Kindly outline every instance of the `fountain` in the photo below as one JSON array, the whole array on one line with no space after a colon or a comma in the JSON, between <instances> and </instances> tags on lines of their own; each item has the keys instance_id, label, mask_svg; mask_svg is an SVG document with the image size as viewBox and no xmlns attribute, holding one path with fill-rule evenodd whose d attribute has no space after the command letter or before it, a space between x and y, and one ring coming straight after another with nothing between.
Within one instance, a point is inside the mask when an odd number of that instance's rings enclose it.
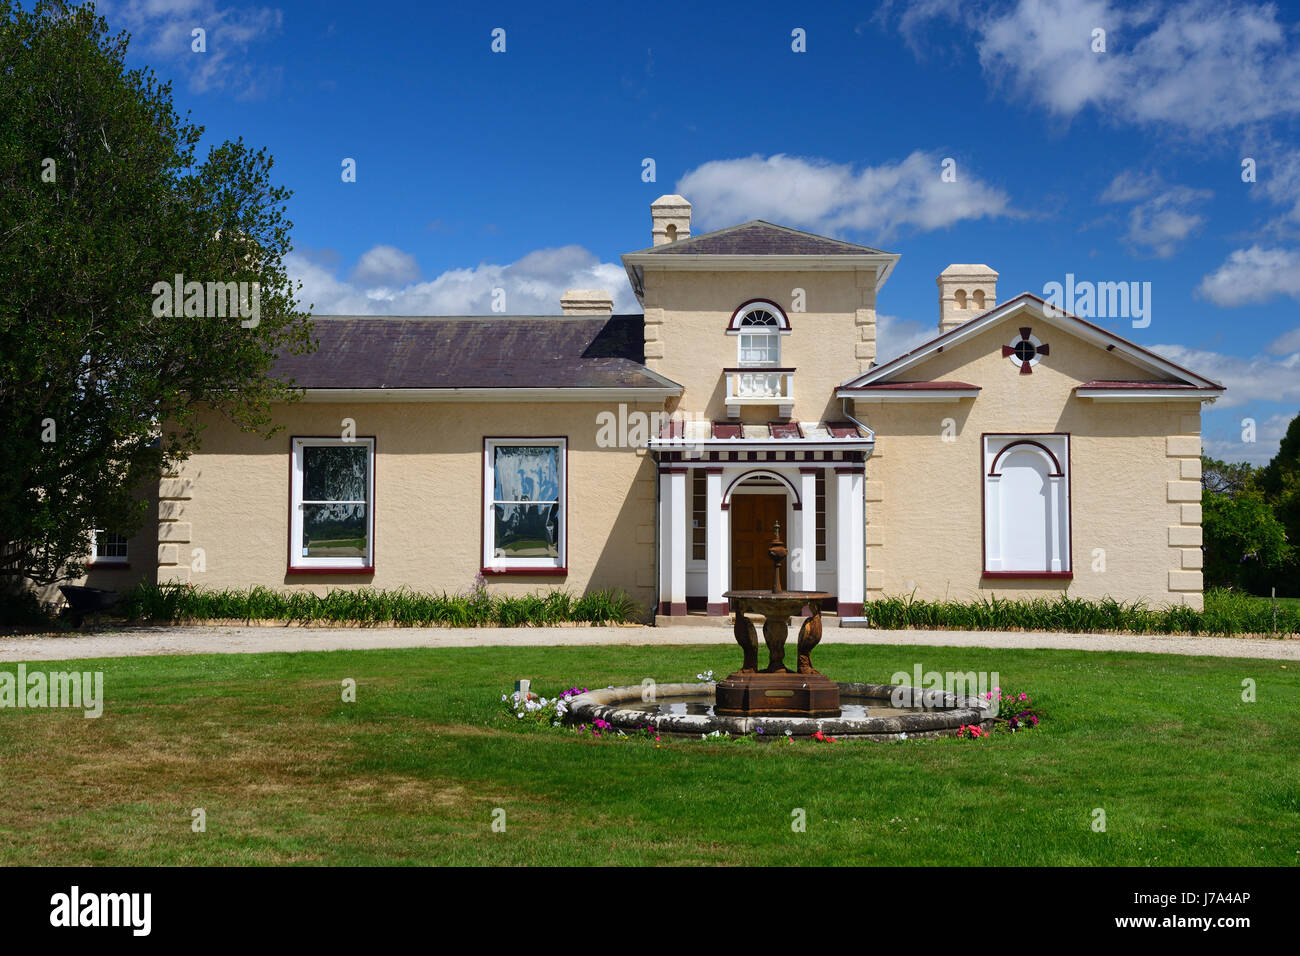
<instances>
[{"instance_id":1,"label":"fountain","mask_svg":"<svg viewBox=\"0 0 1300 956\"><path fill-rule=\"evenodd\" d=\"M744 654L741 669L717 684L714 713L725 716L780 716L813 717L839 716L841 712L838 685L815 669L811 662L811 651L820 642L822 634L822 600L833 597L828 592L792 591L783 588L781 577L788 551L780 537L780 522L775 522L773 540L767 551L773 566L773 589L726 591L723 596L731 600L735 614L734 635ZM810 612L798 633L797 671L792 672L783 664L791 616L801 613L806 606ZM757 667L758 646L756 628L745 612L761 614L764 618L763 631L769 659L768 666L760 672Z\"/></svg>"},{"instance_id":2,"label":"fountain","mask_svg":"<svg viewBox=\"0 0 1300 956\"><path fill-rule=\"evenodd\" d=\"M774 566L771 590L732 590L724 593L734 608L734 636L743 653L741 668L715 684L661 684L650 680L639 685L590 691L571 699L565 720L573 725L605 720L616 729L633 730L649 725L665 735L698 736L720 732L734 736L755 735L763 739L833 735L838 739L893 739L955 734L963 724L991 728L997 705L985 699L915 686L835 682L812 667L811 654L822 638L822 601L833 596L825 592L788 590L782 586L782 573L788 553L777 526L767 553ZM798 630L796 671L789 671L784 662L791 618L807 608L809 613ZM761 614L769 663L759 671L757 631L746 613Z\"/></svg>"}]
</instances>

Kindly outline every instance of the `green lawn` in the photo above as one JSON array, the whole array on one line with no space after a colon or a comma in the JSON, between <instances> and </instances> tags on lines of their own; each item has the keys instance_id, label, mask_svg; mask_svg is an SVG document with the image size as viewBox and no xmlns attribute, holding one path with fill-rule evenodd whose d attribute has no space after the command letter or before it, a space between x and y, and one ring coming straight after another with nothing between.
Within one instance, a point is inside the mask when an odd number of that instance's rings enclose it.
<instances>
[{"instance_id":1,"label":"green lawn","mask_svg":"<svg viewBox=\"0 0 1300 956\"><path fill-rule=\"evenodd\" d=\"M1300 865L1300 668L1295 663L1056 651L840 646L818 648L818 667L842 680L883 681L920 661L924 669L999 671L1004 687L1028 690L1050 718L1038 730L981 741L750 745L581 739L567 731L525 726L504 714L499 700L515 677L531 677L543 694L567 687L691 679L705 667L725 674L736 661L735 647L484 648L111 659L82 665L104 670L106 708L97 721L69 711L0 709L0 864L689 864ZM357 680L357 704L340 702L340 681ZM206 809L207 833L191 833L191 809ZM1240 700L1244 678L1256 681L1257 703ZM806 810L807 832L791 832L794 808ZM1106 811L1106 833L1091 830L1095 807ZM505 810L506 832L492 832L495 808Z\"/></svg>"}]
</instances>

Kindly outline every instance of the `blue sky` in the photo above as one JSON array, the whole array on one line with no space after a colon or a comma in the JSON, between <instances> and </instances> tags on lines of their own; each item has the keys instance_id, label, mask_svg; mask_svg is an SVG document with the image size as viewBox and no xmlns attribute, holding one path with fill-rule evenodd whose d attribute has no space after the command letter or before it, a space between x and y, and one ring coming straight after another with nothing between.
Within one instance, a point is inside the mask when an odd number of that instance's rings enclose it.
<instances>
[{"instance_id":1,"label":"blue sky","mask_svg":"<svg viewBox=\"0 0 1300 956\"><path fill-rule=\"evenodd\" d=\"M239 136L275 155L277 179L296 192L290 206L296 249L290 267L319 313L461 314L490 312L492 287L506 288L509 312L555 312L565 287L608 288L622 311L637 309L617 257L650 244L649 202L678 191L694 203L695 232L760 217L903 254L879 301L882 361L932 335L937 321L936 275L951 262L984 262L999 271L999 299L1064 280L1151 282L1151 323L1140 329L1123 317L1095 321L1229 386L1203 418L1207 452L1226 458L1266 462L1300 401L1300 10L1246 1L1121 4L1090 0L795 5L668 3L621 5L286 2L264 6L209 0L114 0L99 5L112 27L133 33L132 60L173 81L178 108L206 127L209 144ZM206 52L191 51L193 28L206 30ZM342 181L343 159L356 159L356 182ZM1243 418L1256 422L1256 442L1242 442ZM505 53L490 49L496 28L505 30ZM956 182L941 179L943 160L955 161ZM644 159L655 161L656 182L643 182ZM1246 158L1254 160L1256 182L1242 181ZM804 30L806 52L792 50L795 29Z\"/></svg>"}]
</instances>

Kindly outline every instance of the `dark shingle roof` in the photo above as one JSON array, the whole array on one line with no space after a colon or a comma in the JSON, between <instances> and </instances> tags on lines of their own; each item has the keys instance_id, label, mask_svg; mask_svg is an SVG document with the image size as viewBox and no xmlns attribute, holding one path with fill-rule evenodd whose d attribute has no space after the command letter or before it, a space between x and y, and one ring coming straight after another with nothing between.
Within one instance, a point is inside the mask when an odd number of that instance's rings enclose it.
<instances>
[{"instance_id":1,"label":"dark shingle roof","mask_svg":"<svg viewBox=\"0 0 1300 956\"><path fill-rule=\"evenodd\" d=\"M310 354L281 356L274 373L301 388L586 388L661 387L674 384L644 367L644 331L642 315L613 316L411 317L317 316L312 318L318 349Z\"/></svg>"},{"instance_id":2,"label":"dark shingle roof","mask_svg":"<svg viewBox=\"0 0 1300 956\"><path fill-rule=\"evenodd\" d=\"M640 252L658 255L852 255L882 254L881 250L813 234L760 220L753 220L748 222L690 238L649 248Z\"/></svg>"}]
</instances>

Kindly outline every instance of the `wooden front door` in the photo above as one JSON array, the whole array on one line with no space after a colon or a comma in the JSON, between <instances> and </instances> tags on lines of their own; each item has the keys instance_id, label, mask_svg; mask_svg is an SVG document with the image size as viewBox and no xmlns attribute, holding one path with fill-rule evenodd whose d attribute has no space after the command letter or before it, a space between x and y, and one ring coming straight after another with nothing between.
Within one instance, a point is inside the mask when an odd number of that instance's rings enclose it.
<instances>
[{"instance_id":1,"label":"wooden front door","mask_svg":"<svg viewBox=\"0 0 1300 956\"><path fill-rule=\"evenodd\" d=\"M771 589L772 585L772 563L766 552L772 540L774 522L780 522L782 541L789 545L785 495L764 494L734 494L730 503L731 551L731 590ZM782 585L788 586L783 576Z\"/></svg>"}]
</instances>

